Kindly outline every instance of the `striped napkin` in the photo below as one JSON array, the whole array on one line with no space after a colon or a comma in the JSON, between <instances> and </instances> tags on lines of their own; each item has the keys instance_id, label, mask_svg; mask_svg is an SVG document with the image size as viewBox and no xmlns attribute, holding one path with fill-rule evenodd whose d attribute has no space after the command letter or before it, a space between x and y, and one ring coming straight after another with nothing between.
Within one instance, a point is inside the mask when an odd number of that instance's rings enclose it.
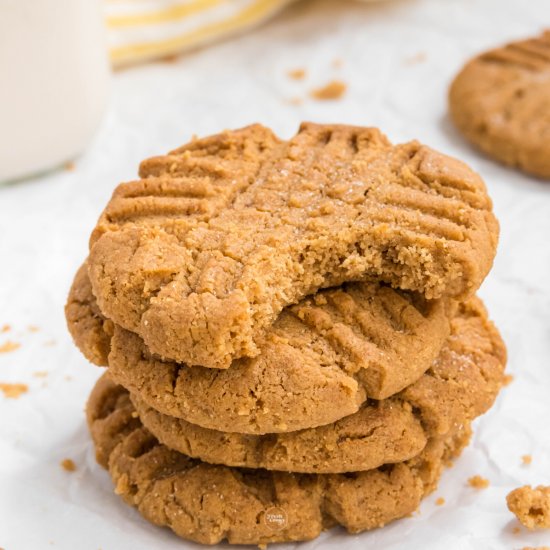
<instances>
[{"instance_id":1,"label":"striped napkin","mask_svg":"<svg viewBox=\"0 0 550 550\"><path fill-rule=\"evenodd\" d=\"M110 54L113 66L118 67L175 55L187 50L235 33L260 23L294 0L105 0Z\"/></svg>"}]
</instances>

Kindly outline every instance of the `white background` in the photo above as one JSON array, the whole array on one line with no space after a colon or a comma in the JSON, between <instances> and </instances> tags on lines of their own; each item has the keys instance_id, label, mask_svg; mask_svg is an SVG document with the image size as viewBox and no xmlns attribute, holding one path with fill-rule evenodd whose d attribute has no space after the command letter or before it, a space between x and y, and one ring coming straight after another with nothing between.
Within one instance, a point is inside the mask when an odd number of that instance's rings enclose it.
<instances>
[{"instance_id":1,"label":"white background","mask_svg":"<svg viewBox=\"0 0 550 550\"><path fill-rule=\"evenodd\" d=\"M502 227L499 251L494 268L480 291L507 343L513 383L503 390L494 408L477 423L474 441L454 467L445 473L438 490L423 503L419 513L380 530L351 537L336 529L301 547L305 550L343 545L347 548L510 549L550 544L550 533L512 532L518 524L505 506L505 494L515 486L550 482L550 182L543 183L502 167L476 153L457 135L446 115L446 91L451 78L470 55L503 41L534 34L550 23L550 1L541 0L401 0L375 5L329 0L304 2L245 36L183 56L174 63L160 63L116 73L110 107L96 138L72 171L60 171L41 178L0 188L0 326L8 322L14 330L0 336L0 346L8 339L21 343L21 349L0 355L0 382L23 382L30 390L18 399L0 398L0 547L10 550L32 549L133 550L199 548L176 538L170 531L150 526L115 496L108 476L95 463L83 415L84 401L101 370L88 364L74 347L65 327L63 307L73 274L86 255L88 235L117 182L134 178L139 160L185 143L193 134L204 135L258 121L271 127L283 137L291 137L301 120L380 126L395 143L415 138L466 161L486 179ZM307 98L308 91L336 77L350 85L342 101L320 102ZM478 492L466 484L475 473L489 478L490 488ZM308 77L302 82L290 80L286 71L305 67ZM68 456L76 462L77 472L67 474L58 463ZM523 454L533 455L532 466L521 465ZM305 99L300 106L288 103L293 96ZM447 502L440 508L433 503L441 495ZM32 376L35 371L48 371L46 378ZM339 70L331 64L337 58L343 61ZM28 325L38 325L39 332L29 332Z\"/></svg>"}]
</instances>

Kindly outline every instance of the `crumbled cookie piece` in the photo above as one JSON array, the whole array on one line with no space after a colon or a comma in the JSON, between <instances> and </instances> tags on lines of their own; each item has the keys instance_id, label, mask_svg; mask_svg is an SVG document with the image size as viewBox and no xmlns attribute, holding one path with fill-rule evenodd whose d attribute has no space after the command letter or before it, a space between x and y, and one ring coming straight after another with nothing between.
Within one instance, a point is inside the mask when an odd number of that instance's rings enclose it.
<instances>
[{"instance_id":1,"label":"crumbled cookie piece","mask_svg":"<svg viewBox=\"0 0 550 550\"><path fill-rule=\"evenodd\" d=\"M504 378L504 386L507 386L511 384L514 380L514 376L510 374L506 374Z\"/></svg>"},{"instance_id":2,"label":"crumbled cookie piece","mask_svg":"<svg viewBox=\"0 0 550 550\"><path fill-rule=\"evenodd\" d=\"M12 352L20 348L22 344L8 340L4 343L5 344L0 345L0 353L7 353Z\"/></svg>"},{"instance_id":3,"label":"crumbled cookie piece","mask_svg":"<svg viewBox=\"0 0 550 550\"><path fill-rule=\"evenodd\" d=\"M303 103L303 99L300 97L293 97L289 99L288 100L287 102L291 105L298 106L302 104Z\"/></svg>"},{"instance_id":4,"label":"crumbled cookie piece","mask_svg":"<svg viewBox=\"0 0 550 550\"><path fill-rule=\"evenodd\" d=\"M550 486L540 486L533 488L530 484L511 491L506 498L509 510L516 515L517 519L526 527L530 529L541 528L545 528L550 529Z\"/></svg>"},{"instance_id":5,"label":"crumbled cookie piece","mask_svg":"<svg viewBox=\"0 0 550 550\"><path fill-rule=\"evenodd\" d=\"M0 329L0 333L5 333L10 331L11 329L11 325L7 324L4 324Z\"/></svg>"},{"instance_id":6,"label":"crumbled cookie piece","mask_svg":"<svg viewBox=\"0 0 550 550\"><path fill-rule=\"evenodd\" d=\"M65 471L70 472L74 472L76 469L76 465L73 460L69 458L66 458L61 461L61 466Z\"/></svg>"},{"instance_id":7,"label":"crumbled cookie piece","mask_svg":"<svg viewBox=\"0 0 550 550\"><path fill-rule=\"evenodd\" d=\"M528 454L522 456L522 464L525 465L530 465L532 462L532 456Z\"/></svg>"},{"instance_id":8,"label":"crumbled cookie piece","mask_svg":"<svg viewBox=\"0 0 550 550\"><path fill-rule=\"evenodd\" d=\"M20 396L28 391L28 387L26 384L18 383L0 383L0 389L4 394L5 398L16 399Z\"/></svg>"},{"instance_id":9,"label":"crumbled cookie piece","mask_svg":"<svg viewBox=\"0 0 550 550\"><path fill-rule=\"evenodd\" d=\"M46 370L42 371L37 371L33 372L33 376L39 378L43 378L49 375L48 371L44 371Z\"/></svg>"},{"instance_id":10,"label":"crumbled cookie piece","mask_svg":"<svg viewBox=\"0 0 550 550\"><path fill-rule=\"evenodd\" d=\"M324 101L327 100L333 100L340 99L345 93L347 89L347 84L342 81L338 80L333 80L322 87L314 89L310 92L310 96L315 99Z\"/></svg>"},{"instance_id":11,"label":"crumbled cookie piece","mask_svg":"<svg viewBox=\"0 0 550 550\"><path fill-rule=\"evenodd\" d=\"M468 479L468 484L472 487L479 490L480 489L484 489L488 487L489 485L489 480L478 475L476 475Z\"/></svg>"},{"instance_id":12,"label":"crumbled cookie piece","mask_svg":"<svg viewBox=\"0 0 550 550\"><path fill-rule=\"evenodd\" d=\"M27 328L28 331L32 333L35 333L39 331L41 329L38 326L34 325L29 325Z\"/></svg>"},{"instance_id":13,"label":"crumbled cookie piece","mask_svg":"<svg viewBox=\"0 0 550 550\"><path fill-rule=\"evenodd\" d=\"M415 65L424 62L427 58L427 54L424 52L418 52L418 53L412 56L405 59L404 64L409 66L411 65Z\"/></svg>"},{"instance_id":14,"label":"crumbled cookie piece","mask_svg":"<svg viewBox=\"0 0 550 550\"><path fill-rule=\"evenodd\" d=\"M305 69L301 68L297 68L299 69L295 69L288 71L288 75L291 79L296 80L302 80L306 77L306 73Z\"/></svg>"},{"instance_id":15,"label":"crumbled cookie piece","mask_svg":"<svg viewBox=\"0 0 550 550\"><path fill-rule=\"evenodd\" d=\"M442 497L440 497L436 499L435 503L437 506L441 506L445 504L445 499Z\"/></svg>"}]
</instances>

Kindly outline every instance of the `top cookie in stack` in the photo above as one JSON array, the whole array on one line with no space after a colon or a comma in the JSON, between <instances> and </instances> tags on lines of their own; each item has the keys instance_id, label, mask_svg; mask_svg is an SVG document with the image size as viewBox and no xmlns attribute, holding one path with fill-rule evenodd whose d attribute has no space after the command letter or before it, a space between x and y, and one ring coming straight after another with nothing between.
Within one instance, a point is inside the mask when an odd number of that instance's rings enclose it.
<instances>
[{"instance_id":1,"label":"top cookie in stack","mask_svg":"<svg viewBox=\"0 0 550 550\"><path fill-rule=\"evenodd\" d=\"M322 288L340 285L347 281L378 280L400 289L417 291L429 299L444 297L465 299L475 292L490 268L495 251L497 227L482 180L466 166L415 142L394 146L377 130L338 126L305 124L293 139L282 143L268 130L258 125L193 142L166 156L147 160L140 167L141 180L118 186L92 237L88 271L100 311L120 326L141 336L152 353L175 361L212 368L229 368L235 359L259 355L260 342L283 308Z\"/></svg>"}]
</instances>

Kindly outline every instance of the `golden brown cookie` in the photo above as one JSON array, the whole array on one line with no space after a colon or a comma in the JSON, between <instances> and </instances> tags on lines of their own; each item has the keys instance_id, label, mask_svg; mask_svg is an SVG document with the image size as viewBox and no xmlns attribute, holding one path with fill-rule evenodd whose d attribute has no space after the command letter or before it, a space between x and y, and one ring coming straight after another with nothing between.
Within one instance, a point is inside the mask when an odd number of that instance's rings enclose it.
<instances>
[{"instance_id":1,"label":"golden brown cookie","mask_svg":"<svg viewBox=\"0 0 550 550\"><path fill-rule=\"evenodd\" d=\"M123 334L129 337L122 346L119 337L123 336L115 330L110 357L110 373L114 380L140 396L146 403L158 411L171 416L179 417L206 428L222 431L255 434L292 431L328 424L357 411L366 398L364 387L356 382L356 389L351 384L355 380L339 370L339 379L347 380L346 387L355 389L354 393L337 393L323 363L317 363L309 368L307 362L290 367L283 353L277 368L235 367L223 372L195 367L191 369L168 363L142 358L146 352L129 332ZM451 324L454 335L450 338L436 361L442 360L441 368L453 369L453 361L492 366L497 369L500 380L504 354L502 340L490 322L481 303L476 299L463 305ZM425 398L424 393L415 394L411 388L423 388L415 385L406 387L405 394L413 400ZM440 409L434 410L433 418L441 418ZM434 400L428 399L425 407L433 407ZM487 398L494 395L494 388L490 388ZM477 391L473 383L470 391ZM483 380L477 380L484 389Z\"/></svg>"},{"instance_id":2,"label":"golden brown cookie","mask_svg":"<svg viewBox=\"0 0 550 550\"><path fill-rule=\"evenodd\" d=\"M112 375L131 390L140 393L149 404L162 411L218 430L257 433L289 431L330 423L355 412L367 397L382 399L399 391L419 378L432 364L450 331L449 307L442 301L427 301L417 295L400 292L379 284L355 283L339 289L321 291L316 295L284 310L267 334L259 357L235 361L232 367L224 371L182 365L152 356L139 336L115 326L109 361ZM86 331L87 325L83 323L70 329L77 344L88 358L97 362L98 347ZM79 271L69 297L69 304L82 299L82 288L90 290L85 271ZM106 364L107 358L105 354L98 363Z\"/></svg>"},{"instance_id":3,"label":"golden brown cookie","mask_svg":"<svg viewBox=\"0 0 550 550\"><path fill-rule=\"evenodd\" d=\"M181 419L161 414L150 407L135 394L131 398L143 424L160 442L187 455L207 462L230 466L310 473L338 473L373 469L387 463L402 462L418 454L432 437L446 435L483 413L491 406L502 385L505 362L504 345L495 329L488 331L476 318L463 316L455 318L451 336L431 368L416 382L395 396L381 401L369 401L356 413L325 426L282 434L269 434L256 436L205 429ZM480 304L472 304L464 307L476 308Z\"/></svg>"},{"instance_id":4,"label":"golden brown cookie","mask_svg":"<svg viewBox=\"0 0 550 550\"><path fill-rule=\"evenodd\" d=\"M100 309L107 318L142 337L150 351L162 357L203 367L228 368L236 358L258 356L265 333L283 308L324 287L338 286L347 281L381 280L397 288L417 291L430 299L445 296L465 299L473 294L489 270L496 250L498 226L482 179L467 166L415 142L394 146L376 129L344 126L304 124L290 141L281 141L259 125L193 142L167 155L143 162L140 169L141 180L121 185L115 192L92 238L88 272Z\"/></svg>"},{"instance_id":5,"label":"golden brown cookie","mask_svg":"<svg viewBox=\"0 0 550 550\"><path fill-rule=\"evenodd\" d=\"M462 427L451 439L432 439L420 455L408 461L358 473L315 475L241 469L205 463L163 446L142 426L126 392L120 386L100 384L92 393L87 408L88 421L96 449L98 462L108 469L115 485L115 491L129 504L136 507L145 518L155 524L169 527L179 536L202 543L215 544L225 539L234 544L259 544L313 539L323 530L340 524L353 533L382 526L414 511L424 496L434 490L444 465L459 454L468 441L470 433L468 425Z\"/></svg>"},{"instance_id":6,"label":"golden brown cookie","mask_svg":"<svg viewBox=\"0 0 550 550\"><path fill-rule=\"evenodd\" d=\"M326 426L281 434L267 434L258 436L205 429L184 420L158 413L134 395L131 399L145 427L163 444L186 455L209 463L240 467L309 473L338 473L373 469L387 463L402 462L419 454L427 444L427 435L418 416L413 413L409 404L393 398L364 406L356 413Z\"/></svg>"},{"instance_id":7,"label":"golden brown cookie","mask_svg":"<svg viewBox=\"0 0 550 550\"><path fill-rule=\"evenodd\" d=\"M449 101L451 117L458 128L468 140L492 157L502 162L543 178L550 178L550 31L538 37L511 43L479 55L469 62L456 77L450 89Z\"/></svg>"}]
</instances>

